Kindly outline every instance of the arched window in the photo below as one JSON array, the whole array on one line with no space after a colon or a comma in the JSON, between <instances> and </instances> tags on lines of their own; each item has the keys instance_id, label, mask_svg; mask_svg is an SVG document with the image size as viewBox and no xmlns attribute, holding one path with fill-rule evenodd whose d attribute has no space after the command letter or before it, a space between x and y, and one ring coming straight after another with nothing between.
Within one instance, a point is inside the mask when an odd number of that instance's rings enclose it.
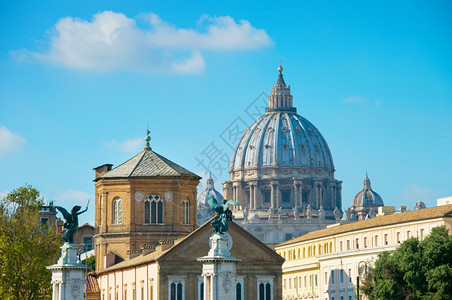
<instances>
[{"instance_id":1,"label":"arched window","mask_svg":"<svg viewBox=\"0 0 452 300\"><path fill-rule=\"evenodd\" d=\"M189 213L189 201L187 200L183 200L183 224L190 224Z\"/></svg>"},{"instance_id":2,"label":"arched window","mask_svg":"<svg viewBox=\"0 0 452 300\"><path fill-rule=\"evenodd\" d=\"M163 222L163 199L158 195L154 195L154 194L148 196L145 201L145 210L144 208L145 215L145 223L148 224L162 224Z\"/></svg>"},{"instance_id":3,"label":"arched window","mask_svg":"<svg viewBox=\"0 0 452 300\"><path fill-rule=\"evenodd\" d=\"M119 198L115 198L113 201L113 224L121 224L122 222L122 200Z\"/></svg>"},{"instance_id":4,"label":"arched window","mask_svg":"<svg viewBox=\"0 0 452 300\"><path fill-rule=\"evenodd\" d=\"M306 249L307 248L303 247L303 258L307 257L306 256Z\"/></svg>"},{"instance_id":5,"label":"arched window","mask_svg":"<svg viewBox=\"0 0 452 300\"><path fill-rule=\"evenodd\" d=\"M242 287L241 283L237 283L236 286L236 300L242 300Z\"/></svg>"}]
</instances>

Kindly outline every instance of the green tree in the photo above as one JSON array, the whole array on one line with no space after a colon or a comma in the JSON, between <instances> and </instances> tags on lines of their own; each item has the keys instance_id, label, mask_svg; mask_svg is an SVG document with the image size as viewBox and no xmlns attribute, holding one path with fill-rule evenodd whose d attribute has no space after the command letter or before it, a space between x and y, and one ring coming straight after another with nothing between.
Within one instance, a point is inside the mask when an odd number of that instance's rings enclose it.
<instances>
[{"instance_id":1,"label":"green tree","mask_svg":"<svg viewBox=\"0 0 452 300\"><path fill-rule=\"evenodd\" d=\"M95 271L96 263L96 258L93 254L93 256L91 256L87 258L85 263L88 267L90 271Z\"/></svg>"},{"instance_id":2,"label":"green tree","mask_svg":"<svg viewBox=\"0 0 452 300\"><path fill-rule=\"evenodd\" d=\"M431 233L421 242L415 238L409 239L403 243L393 252L384 252L379 255L374 267L370 271L363 283L362 290L369 300L378 299L420 299L443 300L452 299L452 236L449 236L448 231L444 226L433 228Z\"/></svg>"},{"instance_id":3,"label":"green tree","mask_svg":"<svg viewBox=\"0 0 452 300\"><path fill-rule=\"evenodd\" d=\"M52 226L42 226L39 217L39 208L43 205L43 201L38 190L29 185L25 185L14 190L0 200L0 299L34 299L40 295L50 293L51 283L51 273L45 266L53 264L58 255L61 239Z\"/></svg>"}]
</instances>

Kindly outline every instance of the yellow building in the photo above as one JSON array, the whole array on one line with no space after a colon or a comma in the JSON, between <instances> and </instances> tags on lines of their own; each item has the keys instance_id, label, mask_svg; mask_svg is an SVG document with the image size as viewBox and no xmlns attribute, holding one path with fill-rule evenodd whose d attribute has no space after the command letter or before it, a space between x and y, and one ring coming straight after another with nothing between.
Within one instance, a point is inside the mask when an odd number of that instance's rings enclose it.
<instances>
[{"instance_id":1,"label":"yellow building","mask_svg":"<svg viewBox=\"0 0 452 300\"><path fill-rule=\"evenodd\" d=\"M201 177L191 172L153 151L149 145L150 136L147 136L144 150L127 161L113 169L111 164L106 164L95 168L95 234L94 238L96 261L96 270L100 271L116 263L133 258L145 251L152 251L158 244L171 243L196 229L196 200L197 186Z\"/></svg>"},{"instance_id":2,"label":"yellow building","mask_svg":"<svg viewBox=\"0 0 452 300\"><path fill-rule=\"evenodd\" d=\"M422 240L429 234L434 227L445 225L450 231L452 227L452 205L447 205L407 212L378 216L372 219L346 224L336 224L322 230L311 232L277 245L276 252L286 259L283 265L283 299L353 300L356 296L356 287L357 277L361 275L364 269L374 263L379 253L393 250L401 243L411 237L416 237Z\"/></svg>"}]
</instances>

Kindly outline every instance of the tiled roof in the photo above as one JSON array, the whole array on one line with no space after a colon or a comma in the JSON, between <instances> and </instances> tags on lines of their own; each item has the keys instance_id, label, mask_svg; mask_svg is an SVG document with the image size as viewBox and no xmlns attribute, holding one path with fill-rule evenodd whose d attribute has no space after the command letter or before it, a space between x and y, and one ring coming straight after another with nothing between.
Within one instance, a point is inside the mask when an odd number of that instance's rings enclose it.
<instances>
[{"instance_id":1,"label":"tiled roof","mask_svg":"<svg viewBox=\"0 0 452 300\"><path fill-rule=\"evenodd\" d=\"M145 255L141 255L126 261L121 262L103 270L99 271L97 274L107 273L115 270L127 268L141 265L158 261L178 248L184 245L184 243L189 242L191 238L207 228L209 231L211 226L210 224L211 220L216 217L214 215L212 218L186 236L175 241L174 246L162 251L158 247L155 251ZM282 257L247 231L233 221L229 221L229 227L235 229L242 235L247 237L257 245L261 246L263 250L282 262L285 260Z\"/></svg>"},{"instance_id":2,"label":"tiled roof","mask_svg":"<svg viewBox=\"0 0 452 300\"><path fill-rule=\"evenodd\" d=\"M98 293L100 292L99 289L97 278L97 276L92 274L88 274L86 278L86 283L85 288L87 293L89 294Z\"/></svg>"},{"instance_id":3,"label":"tiled roof","mask_svg":"<svg viewBox=\"0 0 452 300\"><path fill-rule=\"evenodd\" d=\"M145 150L110 171L99 177L99 179L116 178L145 177L153 177L157 176L172 177L179 177L183 176L196 178L197 179L201 179L201 177L191 172L166 158L150 150Z\"/></svg>"},{"instance_id":4,"label":"tiled roof","mask_svg":"<svg viewBox=\"0 0 452 300\"><path fill-rule=\"evenodd\" d=\"M318 238L326 237L344 233L354 231L377 227L423 220L444 217L452 217L452 205L446 205L401 213L396 213L391 215L381 216L367 220L360 221L352 223L344 223L337 226L311 232L305 234L279 244L278 247L297 243L298 242L306 241Z\"/></svg>"}]
</instances>

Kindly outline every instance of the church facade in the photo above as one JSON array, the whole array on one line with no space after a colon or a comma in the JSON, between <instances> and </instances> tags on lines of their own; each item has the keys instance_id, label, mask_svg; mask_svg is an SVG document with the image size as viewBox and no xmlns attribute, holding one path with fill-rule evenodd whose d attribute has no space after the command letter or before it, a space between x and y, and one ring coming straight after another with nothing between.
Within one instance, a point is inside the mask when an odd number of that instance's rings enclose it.
<instances>
[{"instance_id":1,"label":"church facade","mask_svg":"<svg viewBox=\"0 0 452 300\"><path fill-rule=\"evenodd\" d=\"M327 225L337 222L341 217L341 182L334 178L335 170L331 153L326 141L316 127L306 119L298 114L294 106L290 88L285 82L282 74L283 68L279 67L279 74L277 82L272 88L265 114L258 119L246 130L236 146L231 161L229 172L230 180L223 183L223 191L226 199L234 199L242 205L234 211L235 220L265 243L278 243L309 231L321 229Z\"/></svg>"}]
</instances>

